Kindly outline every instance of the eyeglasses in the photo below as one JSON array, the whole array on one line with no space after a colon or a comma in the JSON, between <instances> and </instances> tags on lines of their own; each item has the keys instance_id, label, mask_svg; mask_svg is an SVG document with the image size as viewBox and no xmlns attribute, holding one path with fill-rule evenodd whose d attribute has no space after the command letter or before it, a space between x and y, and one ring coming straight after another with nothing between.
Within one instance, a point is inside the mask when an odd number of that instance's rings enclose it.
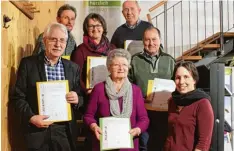
<instances>
[{"instance_id":1,"label":"eyeglasses","mask_svg":"<svg viewBox=\"0 0 234 151\"><path fill-rule=\"evenodd\" d=\"M119 68L124 67L122 68L126 68L130 67L126 64L112 64L110 65L114 68Z\"/></svg>"},{"instance_id":2,"label":"eyeglasses","mask_svg":"<svg viewBox=\"0 0 234 151\"><path fill-rule=\"evenodd\" d=\"M52 37L48 37L50 38L46 38L50 41L49 42L57 43L58 42L64 44L68 41L64 38L60 38L60 39Z\"/></svg>"},{"instance_id":3,"label":"eyeglasses","mask_svg":"<svg viewBox=\"0 0 234 151\"><path fill-rule=\"evenodd\" d=\"M96 24L98 25L88 25L89 30L90 29L94 29L96 27L98 29L99 29L103 26L100 24Z\"/></svg>"},{"instance_id":4,"label":"eyeglasses","mask_svg":"<svg viewBox=\"0 0 234 151\"><path fill-rule=\"evenodd\" d=\"M67 16L62 16L64 17L60 17L68 21L75 21L75 18L70 18Z\"/></svg>"}]
</instances>

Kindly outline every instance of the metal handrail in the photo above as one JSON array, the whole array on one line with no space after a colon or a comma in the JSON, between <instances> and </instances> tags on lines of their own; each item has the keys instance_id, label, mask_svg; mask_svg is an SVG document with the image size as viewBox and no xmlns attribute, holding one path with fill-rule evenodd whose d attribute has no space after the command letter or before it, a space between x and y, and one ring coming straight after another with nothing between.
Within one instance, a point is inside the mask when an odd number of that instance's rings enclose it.
<instances>
[{"instance_id":1,"label":"metal handrail","mask_svg":"<svg viewBox=\"0 0 234 151\"><path fill-rule=\"evenodd\" d=\"M174 5L166 9L166 11L170 10L171 8L177 5L183 1L180 1L178 2ZM162 14L164 14L165 10L163 11L156 16L152 18L152 20ZM164 5L165 5L165 4L164 3Z\"/></svg>"},{"instance_id":2,"label":"metal handrail","mask_svg":"<svg viewBox=\"0 0 234 151\"><path fill-rule=\"evenodd\" d=\"M227 2L227 6L232 6L232 8L228 7L225 12L227 12L228 20L225 24L228 23L228 29L224 28L224 24L223 19L220 14L223 10L223 6L219 2L219 7L220 11L214 11L214 5L218 7L217 3L213 0L208 2L206 0L202 1L192 1L197 4L192 5L190 1L181 1L183 0L177 2L173 5L167 8L168 1L164 6L164 10L159 13L152 18L152 23L156 25L157 27L163 23L164 23L164 30L160 29L164 38L164 48L169 51L167 52L176 58L177 57L183 54L184 51L192 48L197 45L199 47L198 45L201 39L206 39L215 33L220 32L220 38L219 40L221 43L220 53L223 49L223 45L222 41L224 31L228 31L234 27L234 24L231 28L230 23L234 22L234 16L233 18L233 22L230 18L230 13L234 13L234 1ZM215 16L220 15L220 24L215 24ZM187 6L185 4L190 5L185 9L189 12L185 14L184 12L183 6ZM201 12L204 12L203 16L205 20L199 18ZM171 13L172 19L168 20L169 13ZM202 8L199 3L204 3ZM220 29L217 30L216 26L220 26ZM168 40L168 34L172 37ZM195 6L195 9L194 9L189 6ZM187 21L188 19L188 24L183 24ZM192 17L192 8L194 12ZM178 29L178 23L181 24ZM172 25L171 28L166 25ZM206 8L211 7L211 10ZM180 7L181 9L175 8ZM159 19L163 18L163 20ZM159 16L165 16L164 17ZM180 34L180 36L177 35ZM208 43L203 43L206 44Z\"/></svg>"}]
</instances>

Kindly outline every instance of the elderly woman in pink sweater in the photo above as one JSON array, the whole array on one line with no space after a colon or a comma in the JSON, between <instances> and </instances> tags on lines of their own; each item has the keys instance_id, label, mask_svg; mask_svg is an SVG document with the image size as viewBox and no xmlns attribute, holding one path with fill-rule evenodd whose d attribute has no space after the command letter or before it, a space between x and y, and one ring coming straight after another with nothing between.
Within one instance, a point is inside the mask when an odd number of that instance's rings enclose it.
<instances>
[{"instance_id":1,"label":"elderly woman in pink sweater","mask_svg":"<svg viewBox=\"0 0 234 151\"><path fill-rule=\"evenodd\" d=\"M130 83L127 77L130 64L131 57L128 51L121 49L114 49L108 54L107 61L107 67L110 74L107 78L105 82L100 83L95 86L91 94L87 110L84 116L84 122L90 129L93 133L92 144L92 151L100 151L99 138L101 134L102 136L102 131L99 126L99 118L104 117L108 117L112 116L115 117L119 117L130 118L131 124L131 129L129 132L133 137L134 145L134 149L120 149L120 151L139 151L138 143L138 136L147 129L149 122L148 116L146 111L144 107L144 100L142 96L142 93L139 87L135 85Z\"/></svg>"}]
</instances>

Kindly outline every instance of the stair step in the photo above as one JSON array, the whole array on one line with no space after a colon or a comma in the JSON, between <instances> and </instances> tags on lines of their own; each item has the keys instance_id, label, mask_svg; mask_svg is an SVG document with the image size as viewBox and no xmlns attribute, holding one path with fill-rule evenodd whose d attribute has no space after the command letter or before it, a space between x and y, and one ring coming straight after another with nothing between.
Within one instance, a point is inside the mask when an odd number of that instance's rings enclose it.
<instances>
[{"instance_id":1,"label":"stair step","mask_svg":"<svg viewBox=\"0 0 234 151\"><path fill-rule=\"evenodd\" d=\"M83 120L76 120L77 124L83 124Z\"/></svg>"},{"instance_id":2,"label":"stair step","mask_svg":"<svg viewBox=\"0 0 234 151\"><path fill-rule=\"evenodd\" d=\"M182 60L187 61L197 61L202 59L202 56L182 56Z\"/></svg>"},{"instance_id":3,"label":"stair step","mask_svg":"<svg viewBox=\"0 0 234 151\"><path fill-rule=\"evenodd\" d=\"M201 47L203 47L203 51L205 49L216 49L220 48L220 44L207 44Z\"/></svg>"},{"instance_id":4,"label":"stair step","mask_svg":"<svg viewBox=\"0 0 234 151\"><path fill-rule=\"evenodd\" d=\"M78 137L77 138L77 142L84 142L86 137L80 136Z\"/></svg>"},{"instance_id":5,"label":"stair step","mask_svg":"<svg viewBox=\"0 0 234 151\"><path fill-rule=\"evenodd\" d=\"M234 32L226 32L225 34L224 32L224 37L234 37Z\"/></svg>"}]
</instances>

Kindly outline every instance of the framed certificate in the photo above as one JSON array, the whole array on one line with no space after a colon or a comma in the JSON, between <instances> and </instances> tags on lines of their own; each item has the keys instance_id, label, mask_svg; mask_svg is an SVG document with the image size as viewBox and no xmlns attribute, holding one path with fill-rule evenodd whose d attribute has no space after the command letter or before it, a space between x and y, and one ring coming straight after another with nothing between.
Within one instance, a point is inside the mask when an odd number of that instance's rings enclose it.
<instances>
[{"instance_id":1,"label":"framed certificate","mask_svg":"<svg viewBox=\"0 0 234 151\"><path fill-rule=\"evenodd\" d=\"M69 60L70 60L70 56L68 55L66 56L62 56L62 58Z\"/></svg>"},{"instance_id":2,"label":"framed certificate","mask_svg":"<svg viewBox=\"0 0 234 151\"><path fill-rule=\"evenodd\" d=\"M68 81L66 80L62 80L60 81L54 81L42 82L38 82L36 83L37 89L38 105L39 111L39 115L48 115L49 117L46 121L60 122L61 121L67 121L71 120L71 107L69 103L68 104L65 97L69 90Z\"/></svg>"},{"instance_id":3,"label":"framed certificate","mask_svg":"<svg viewBox=\"0 0 234 151\"><path fill-rule=\"evenodd\" d=\"M100 137L100 150L110 150L115 149L130 148L134 148L133 142L133 138L129 133L129 132L131 128L130 119L128 118L119 118L111 117L107 117L105 118L101 118L99 119L100 127L101 128L103 133L102 134Z\"/></svg>"},{"instance_id":4,"label":"framed certificate","mask_svg":"<svg viewBox=\"0 0 234 151\"><path fill-rule=\"evenodd\" d=\"M105 81L107 76L108 76L108 71L106 65L106 57L98 57L88 56L87 59L87 73L86 84L86 88L93 88L97 83Z\"/></svg>"}]
</instances>

